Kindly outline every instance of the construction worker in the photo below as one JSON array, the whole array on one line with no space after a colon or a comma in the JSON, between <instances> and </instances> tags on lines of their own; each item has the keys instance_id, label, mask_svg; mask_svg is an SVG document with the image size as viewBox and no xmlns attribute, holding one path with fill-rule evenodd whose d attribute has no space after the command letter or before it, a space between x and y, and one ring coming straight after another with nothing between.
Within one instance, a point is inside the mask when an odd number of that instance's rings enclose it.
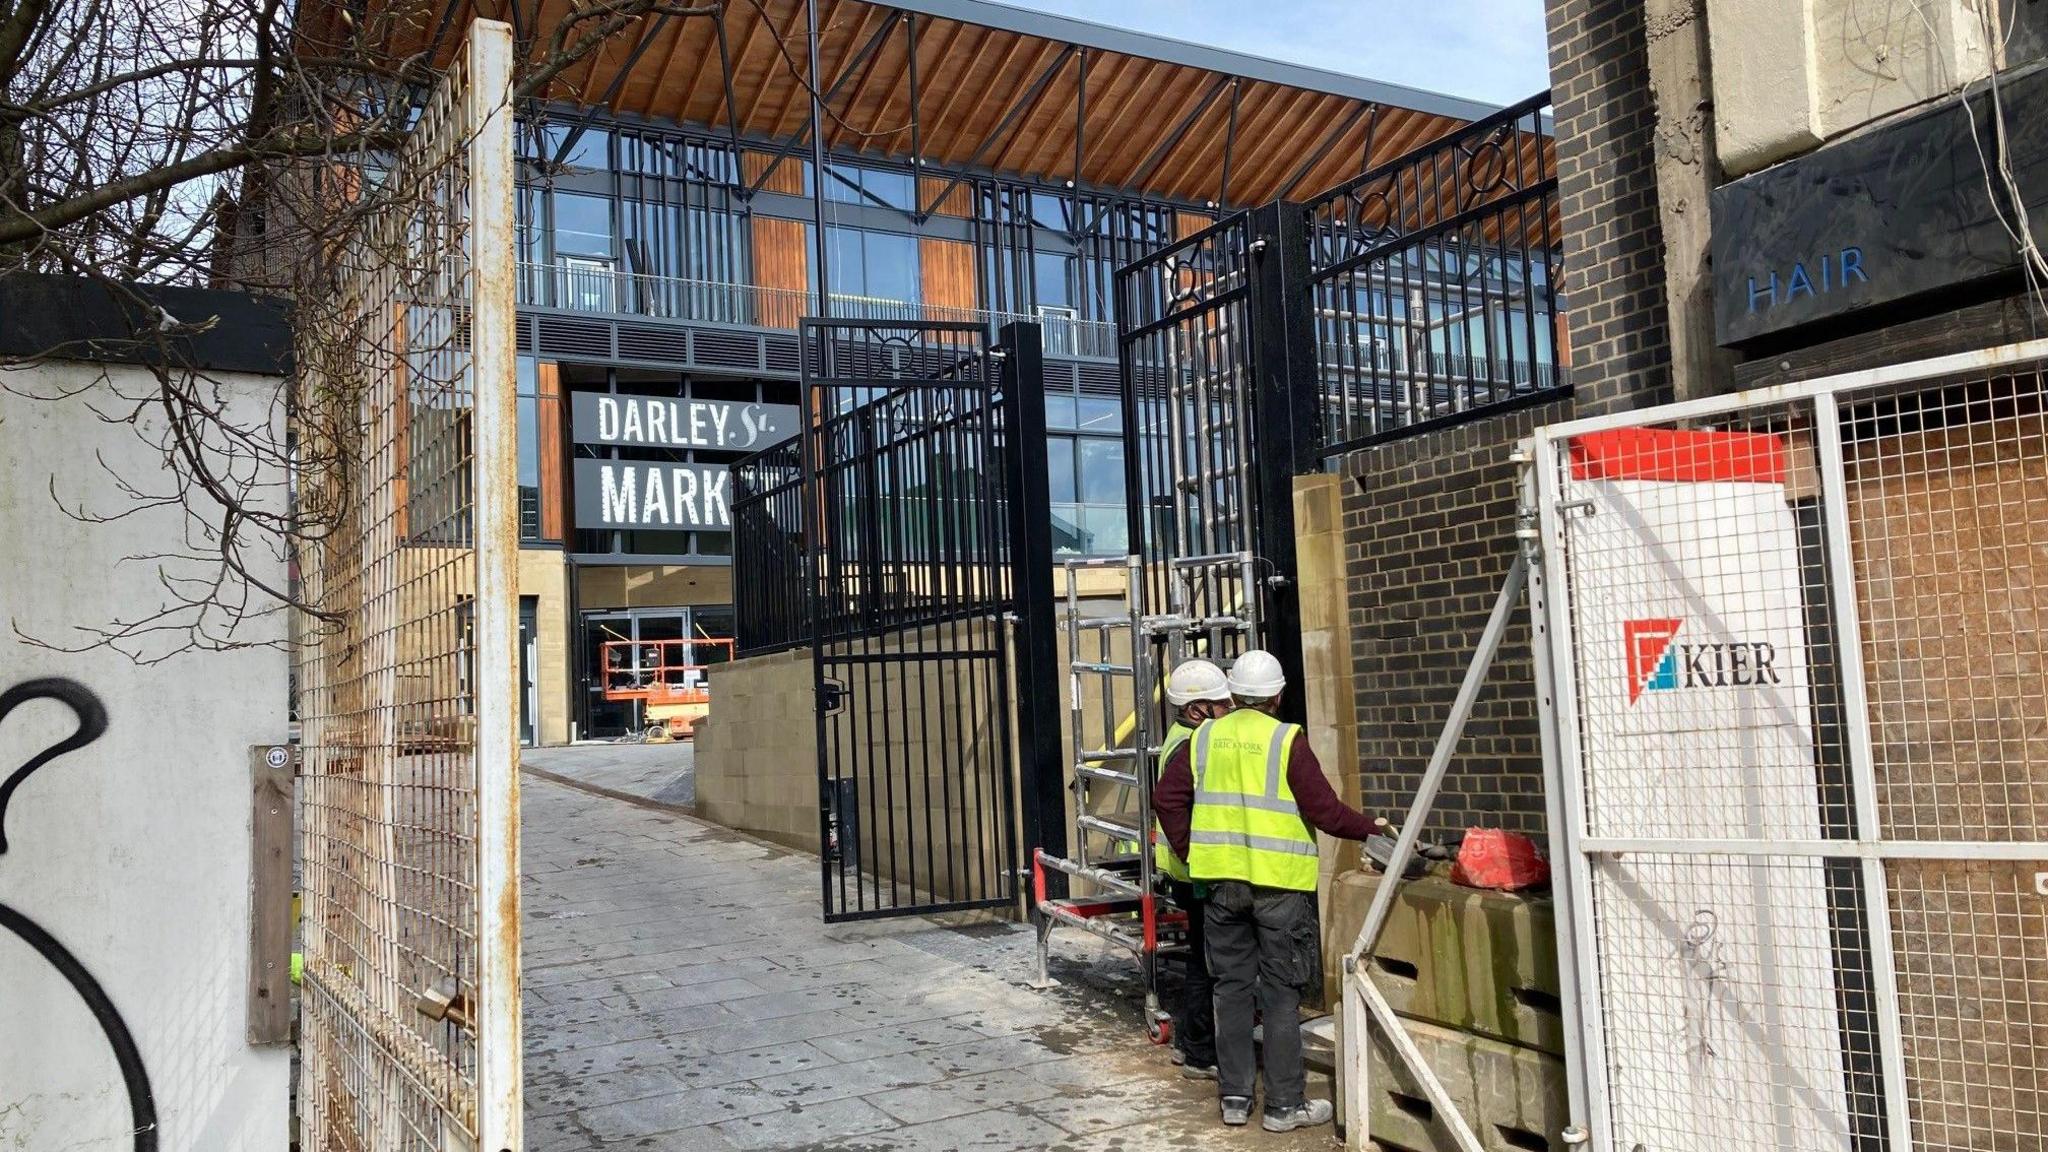
<instances>
[{"instance_id":1,"label":"construction worker","mask_svg":"<svg viewBox=\"0 0 2048 1152\"><path fill-rule=\"evenodd\" d=\"M1216 1041L1223 1123L1237 1127L1249 1122L1256 1073L1254 993L1264 1026L1265 1102L1262 1127L1280 1133L1329 1122L1334 1108L1329 1100L1307 1100L1299 1022L1301 994L1321 980L1316 898L1319 873L1315 831L1361 841L1374 830L1369 818L1345 805L1332 790L1299 727L1274 715L1286 686L1284 673L1272 655L1253 649L1238 656L1226 677L1236 710L1206 723L1168 759L1155 794L1157 818L1174 852L1188 863L1191 880L1208 885L1205 928L1209 967L1215 982Z\"/></svg>"},{"instance_id":2,"label":"construction worker","mask_svg":"<svg viewBox=\"0 0 2048 1152\"><path fill-rule=\"evenodd\" d=\"M1215 1043L1214 984L1207 965L1203 906L1206 888L1193 882L1182 858L1174 853L1161 829L1154 839L1155 870L1166 877L1173 901L1188 914L1188 957L1186 978L1174 1017L1174 1057L1186 1079L1218 1079ZM1160 770L1202 723L1231 711L1231 696L1223 670L1206 659L1189 659L1175 666L1168 678L1164 692L1174 718L1163 739L1157 765Z\"/></svg>"}]
</instances>

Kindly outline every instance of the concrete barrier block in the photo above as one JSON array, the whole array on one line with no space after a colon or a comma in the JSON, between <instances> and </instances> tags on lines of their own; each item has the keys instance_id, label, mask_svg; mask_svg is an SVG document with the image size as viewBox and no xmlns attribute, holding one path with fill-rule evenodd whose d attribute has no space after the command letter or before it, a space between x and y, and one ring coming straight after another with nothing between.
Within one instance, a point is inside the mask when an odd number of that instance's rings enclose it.
<instances>
[{"instance_id":1,"label":"concrete barrier block","mask_svg":"<svg viewBox=\"0 0 2048 1152\"><path fill-rule=\"evenodd\" d=\"M1406 1016L1559 1055L1564 1051L1552 903L1547 899L1462 888L1437 875L1405 883L1375 949L1369 974L1397 1011ZM1336 877L1325 925L1326 996L1336 1004L1342 956L1353 944L1380 878L1373 872L1350 872Z\"/></svg>"},{"instance_id":2,"label":"concrete barrier block","mask_svg":"<svg viewBox=\"0 0 2048 1152\"><path fill-rule=\"evenodd\" d=\"M1489 1152L1569 1152L1559 1135L1569 1122L1565 1063L1557 1056L1419 1021L1407 1021L1406 1030L1464 1118ZM1377 1028L1368 1047L1367 1095L1372 1142L1388 1152L1456 1152L1456 1143L1417 1079Z\"/></svg>"}]
</instances>

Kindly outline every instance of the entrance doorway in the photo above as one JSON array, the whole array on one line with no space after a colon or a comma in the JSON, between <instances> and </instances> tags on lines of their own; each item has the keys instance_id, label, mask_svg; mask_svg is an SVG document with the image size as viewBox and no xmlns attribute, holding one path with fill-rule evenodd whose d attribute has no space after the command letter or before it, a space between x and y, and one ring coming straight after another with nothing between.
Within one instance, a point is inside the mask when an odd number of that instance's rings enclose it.
<instances>
[{"instance_id":1,"label":"entrance doorway","mask_svg":"<svg viewBox=\"0 0 2048 1152\"><path fill-rule=\"evenodd\" d=\"M624 683L641 670L642 654L638 648L612 649L613 668L606 668L605 643L616 641L644 642L686 639L731 639L734 634L734 612L729 605L589 611L582 614L579 640L584 676L580 700L582 714L581 733L589 739L612 739L645 730L644 705L638 700L615 701L604 698L607 676L616 676ZM705 663L723 659L723 651L706 648L703 653Z\"/></svg>"}]
</instances>

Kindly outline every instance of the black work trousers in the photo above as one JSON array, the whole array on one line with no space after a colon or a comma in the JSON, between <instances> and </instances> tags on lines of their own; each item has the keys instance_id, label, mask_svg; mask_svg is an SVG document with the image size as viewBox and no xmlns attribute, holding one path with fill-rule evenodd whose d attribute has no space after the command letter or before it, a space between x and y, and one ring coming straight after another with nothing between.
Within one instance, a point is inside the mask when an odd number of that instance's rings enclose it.
<instances>
[{"instance_id":1,"label":"black work trousers","mask_svg":"<svg viewBox=\"0 0 2048 1152\"><path fill-rule=\"evenodd\" d=\"M1214 996L1215 985L1207 963L1205 912L1206 899L1198 898L1193 883L1169 880L1172 899L1188 916L1187 940L1188 952L1186 975L1180 998L1172 1010L1176 1045L1184 1054L1188 1063L1202 1067L1214 1067L1217 1062Z\"/></svg>"},{"instance_id":2,"label":"black work trousers","mask_svg":"<svg viewBox=\"0 0 2048 1152\"><path fill-rule=\"evenodd\" d=\"M1264 1022L1265 1109L1278 1112L1305 1102L1305 1076L1299 1023L1302 993L1321 978L1315 893L1257 887L1238 881L1210 882L1206 908L1207 950L1215 984L1216 1045L1221 1095L1251 1098L1254 1094L1258 1059L1254 1043L1255 1005Z\"/></svg>"}]
</instances>

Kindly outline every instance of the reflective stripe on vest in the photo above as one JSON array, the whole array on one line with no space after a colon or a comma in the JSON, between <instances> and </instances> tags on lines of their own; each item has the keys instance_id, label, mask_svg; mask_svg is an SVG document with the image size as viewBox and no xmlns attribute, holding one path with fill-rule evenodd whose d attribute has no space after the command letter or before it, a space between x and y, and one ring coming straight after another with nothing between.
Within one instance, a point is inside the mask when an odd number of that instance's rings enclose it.
<instances>
[{"instance_id":1,"label":"reflective stripe on vest","mask_svg":"<svg viewBox=\"0 0 2048 1152\"><path fill-rule=\"evenodd\" d=\"M1204 724L1194 736L1191 762L1196 788L1189 844L1190 875L1199 880L1238 880L1262 887L1314 892L1318 873L1316 840L1300 814L1284 771L1300 729L1252 709L1242 709Z\"/></svg>"},{"instance_id":2,"label":"reflective stripe on vest","mask_svg":"<svg viewBox=\"0 0 2048 1152\"><path fill-rule=\"evenodd\" d=\"M1157 871L1176 881L1187 882L1191 879L1187 866L1173 852L1162 826L1158 826L1155 819L1154 848L1154 864ZM1163 774L1166 763L1175 751L1193 735L1193 731L1177 720L1168 729L1155 766L1155 782Z\"/></svg>"}]
</instances>

